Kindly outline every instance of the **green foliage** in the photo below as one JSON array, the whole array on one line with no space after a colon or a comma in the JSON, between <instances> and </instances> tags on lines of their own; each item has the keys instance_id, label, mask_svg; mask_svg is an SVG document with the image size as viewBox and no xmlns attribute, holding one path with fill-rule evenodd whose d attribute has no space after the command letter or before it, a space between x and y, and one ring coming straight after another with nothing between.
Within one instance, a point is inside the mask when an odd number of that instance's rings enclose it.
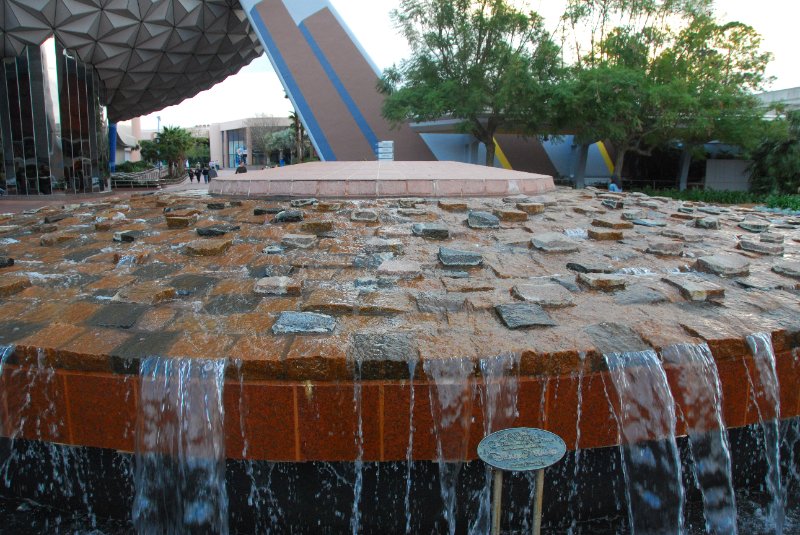
<instances>
[{"instance_id":1,"label":"green foliage","mask_svg":"<svg viewBox=\"0 0 800 535\"><path fill-rule=\"evenodd\" d=\"M187 158L190 162L190 164L199 163L206 165L210 162L210 155L209 138L193 138L193 145L187 150L186 155Z\"/></svg>"},{"instance_id":2,"label":"green foliage","mask_svg":"<svg viewBox=\"0 0 800 535\"><path fill-rule=\"evenodd\" d=\"M500 128L539 134L550 119L548 103L554 86L561 75L561 61L558 47L545 30L541 16L534 12L526 13L514 7L506 0L403 0L399 9L392 13L393 20L412 48L411 58L384 72L377 87L387 96L383 109L384 117L396 124L408 121L429 121L449 117L459 120L461 129L473 135L487 147L487 165L494 165L494 135Z\"/></svg>"},{"instance_id":3,"label":"green foliage","mask_svg":"<svg viewBox=\"0 0 800 535\"><path fill-rule=\"evenodd\" d=\"M615 176L621 176L626 154L631 151L651 156L653 148L679 143L689 150L713 140L744 146L760 132L762 111L752 93L765 83L765 68L771 56L760 51L761 38L752 28L740 23L719 23L713 17L710 0L570 0L563 22L565 42L572 43L576 63L566 83L560 87L556 100L560 125L575 133L580 144L600 140L611 141L617 153Z\"/></svg>"},{"instance_id":4,"label":"green foliage","mask_svg":"<svg viewBox=\"0 0 800 535\"><path fill-rule=\"evenodd\" d=\"M706 190L696 189L681 191L673 189L667 190L661 190L644 187L643 192L651 196L658 196L667 197L679 200L717 204L743 204L764 205L770 208L775 208L795 210L800 210L800 195L792 195L762 194L751 192Z\"/></svg>"},{"instance_id":5,"label":"green foliage","mask_svg":"<svg viewBox=\"0 0 800 535\"><path fill-rule=\"evenodd\" d=\"M160 160L159 155L158 147L155 141L147 140L142 140L139 142L140 148L140 153L143 160L150 163L154 164Z\"/></svg>"},{"instance_id":6,"label":"green foliage","mask_svg":"<svg viewBox=\"0 0 800 535\"><path fill-rule=\"evenodd\" d=\"M154 166L152 164L146 161L142 161L136 162L126 161L116 165L116 173L131 173L145 171L150 169Z\"/></svg>"},{"instance_id":7,"label":"green foliage","mask_svg":"<svg viewBox=\"0 0 800 535\"><path fill-rule=\"evenodd\" d=\"M174 127L168 126L163 128L161 132L157 134L155 142L158 150L158 159L167 161L173 176L178 176L183 173L186 157L194 142L190 132L180 127Z\"/></svg>"},{"instance_id":8,"label":"green foliage","mask_svg":"<svg viewBox=\"0 0 800 535\"><path fill-rule=\"evenodd\" d=\"M753 191L766 194L800 194L800 112L794 112L769 124L769 130L761 143L751 154L753 162L750 169L751 173L751 187Z\"/></svg>"}]
</instances>

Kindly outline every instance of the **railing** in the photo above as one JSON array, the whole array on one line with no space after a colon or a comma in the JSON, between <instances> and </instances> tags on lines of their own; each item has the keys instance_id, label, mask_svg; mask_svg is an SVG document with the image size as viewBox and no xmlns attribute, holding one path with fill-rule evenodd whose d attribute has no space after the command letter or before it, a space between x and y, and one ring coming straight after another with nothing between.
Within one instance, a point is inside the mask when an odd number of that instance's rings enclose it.
<instances>
[{"instance_id":1,"label":"railing","mask_svg":"<svg viewBox=\"0 0 800 535\"><path fill-rule=\"evenodd\" d=\"M121 188L125 187L132 188L156 188L181 182L187 177L184 171L178 177L169 177L169 167L161 167L139 172L129 173L112 173L111 178L112 188Z\"/></svg>"}]
</instances>

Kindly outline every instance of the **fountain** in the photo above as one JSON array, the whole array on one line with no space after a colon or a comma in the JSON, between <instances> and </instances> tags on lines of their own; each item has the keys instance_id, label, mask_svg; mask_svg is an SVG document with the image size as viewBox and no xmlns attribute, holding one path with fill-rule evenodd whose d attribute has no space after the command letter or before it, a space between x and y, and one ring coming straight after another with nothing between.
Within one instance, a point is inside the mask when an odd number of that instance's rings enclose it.
<instances>
[{"instance_id":1,"label":"fountain","mask_svg":"<svg viewBox=\"0 0 800 535\"><path fill-rule=\"evenodd\" d=\"M706 257L687 267L692 256L659 258L646 252L654 227L626 229L623 241L593 239L595 199L563 191L549 199L489 198L304 201L296 207L277 199L220 199L160 194L4 218L1 257L16 256L0 273L0 523L11 532L87 533L487 533L490 523L491 478L475 454L482 437L509 427L542 428L563 437L569 451L545 476L543 531L555 533L793 533L800 529L800 369L793 228L785 228L786 259ZM657 201L653 216L669 226L658 238L681 241L687 253L719 246L739 230L725 218L717 230L690 229L670 216L675 203ZM535 477L509 473L503 485L503 531L530 532ZM475 229L465 224L468 209L511 217L496 229ZM600 341L588 331L604 318L624 318L624 324L600 330ZM199 240L196 230L212 227L227 235ZM276 214L288 208L302 212L290 221L276 221ZM113 242L114 233L128 231L134 243ZM57 229L41 219L61 215ZM540 232L559 239L531 241ZM355 209L371 217L352 220Z\"/></svg>"}]
</instances>

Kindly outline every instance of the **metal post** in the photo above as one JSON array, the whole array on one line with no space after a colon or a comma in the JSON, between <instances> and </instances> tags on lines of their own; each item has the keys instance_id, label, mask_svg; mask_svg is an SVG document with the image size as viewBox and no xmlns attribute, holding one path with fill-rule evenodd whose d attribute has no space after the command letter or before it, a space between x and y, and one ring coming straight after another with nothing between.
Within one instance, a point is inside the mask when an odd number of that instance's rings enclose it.
<instances>
[{"instance_id":1,"label":"metal post","mask_svg":"<svg viewBox=\"0 0 800 535\"><path fill-rule=\"evenodd\" d=\"M494 469L493 493L492 498L492 535L500 535L501 514L502 506L502 488L503 474L502 470Z\"/></svg>"},{"instance_id":2,"label":"metal post","mask_svg":"<svg viewBox=\"0 0 800 535\"><path fill-rule=\"evenodd\" d=\"M539 469L536 474L536 489L533 524L533 535L541 535L541 520L543 500L544 469Z\"/></svg>"}]
</instances>

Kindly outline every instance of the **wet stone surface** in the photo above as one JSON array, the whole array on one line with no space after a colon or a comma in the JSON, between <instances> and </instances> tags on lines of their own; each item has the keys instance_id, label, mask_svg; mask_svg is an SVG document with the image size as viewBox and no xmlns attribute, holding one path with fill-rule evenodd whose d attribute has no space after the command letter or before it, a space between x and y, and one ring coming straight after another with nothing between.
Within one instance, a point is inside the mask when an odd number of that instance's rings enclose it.
<instances>
[{"instance_id":1,"label":"wet stone surface","mask_svg":"<svg viewBox=\"0 0 800 535\"><path fill-rule=\"evenodd\" d=\"M434 240L447 240L450 236L450 231L447 225L431 223L417 223L412 226L412 233L416 236Z\"/></svg>"},{"instance_id":2,"label":"wet stone surface","mask_svg":"<svg viewBox=\"0 0 800 535\"><path fill-rule=\"evenodd\" d=\"M270 198L244 199L175 194L133 195L130 199L4 216L0 222L0 257L15 260L0 264L0 340L21 341L30 355L41 345L45 360L125 373L138 372L138 359L148 354L182 357L215 355L243 361L243 374L260 379L311 376L316 380L352 380L357 360L364 377L408 379L407 363L398 357L406 352L424 359L474 355L490 350L536 354L543 369L571 370L562 358L566 351L596 354L596 344L584 329L613 317L646 339L681 341L695 336L680 325L729 325L734 333L796 329L800 310L800 220L784 215L765 215L748 207L710 207L630 194L609 197L605 191L561 189L535 199L521 194L499 198L324 200L309 204ZM624 232L623 240L589 240L590 230ZM467 214L487 213L489 228L470 228ZM770 222L768 231L749 233L740 222ZM197 229L231 230L225 237L200 237ZM114 242L115 233L136 232L134 242ZM632 225L631 219L657 221L662 227ZM370 221L351 221L352 213L368 212ZM709 229L695 224L696 218L715 218ZM602 201L623 201L623 210L613 210ZM513 214L495 225L495 214ZM747 241L759 249L738 248Z\"/></svg>"},{"instance_id":3,"label":"wet stone surface","mask_svg":"<svg viewBox=\"0 0 800 535\"><path fill-rule=\"evenodd\" d=\"M535 327L550 327L557 324L541 306L530 303L521 303L519 304L510 304L498 305L494 308L503 322L509 329L519 329Z\"/></svg>"},{"instance_id":4,"label":"wet stone surface","mask_svg":"<svg viewBox=\"0 0 800 535\"><path fill-rule=\"evenodd\" d=\"M442 247L440 247L438 255L439 259L443 265L450 267L475 267L481 265L483 262L483 256L477 253L467 251L463 251Z\"/></svg>"},{"instance_id":5,"label":"wet stone surface","mask_svg":"<svg viewBox=\"0 0 800 535\"><path fill-rule=\"evenodd\" d=\"M330 333L335 329L336 321L333 317L323 314L303 312L282 312L278 318L272 329L274 334L323 334Z\"/></svg>"},{"instance_id":6,"label":"wet stone surface","mask_svg":"<svg viewBox=\"0 0 800 535\"><path fill-rule=\"evenodd\" d=\"M467 222L470 228L477 229L495 229L500 227L500 218L493 214L487 212L477 211L473 211L468 214Z\"/></svg>"}]
</instances>

